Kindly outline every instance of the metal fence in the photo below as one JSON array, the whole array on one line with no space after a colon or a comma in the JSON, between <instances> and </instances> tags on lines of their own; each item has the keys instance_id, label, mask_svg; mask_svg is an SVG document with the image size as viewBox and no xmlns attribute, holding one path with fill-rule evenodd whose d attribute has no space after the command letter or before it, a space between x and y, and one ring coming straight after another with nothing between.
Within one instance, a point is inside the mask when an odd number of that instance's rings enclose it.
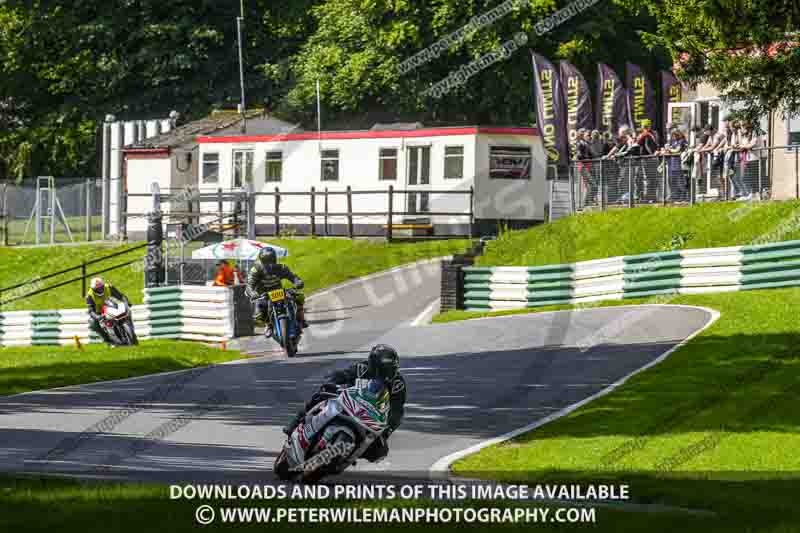
<instances>
[{"instance_id":1,"label":"metal fence","mask_svg":"<svg viewBox=\"0 0 800 533\"><path fill-rule=\"evenodd\" d=\"M781 197L800 197L800 146L757 149L732 155L705 153L689 153L667 156L624 157L615 159L599 159L573 162L567 170L573 210L594 209L605 209L609 207L633 207L638 205L669 204L693 204L699 202L774 198L774 186L781 185Z\"/></svg>"},{"instance_id":2,"label":"metal fence","mask_svg":"<svg viewBox=\"0 0 800 533\"><path fill-rule=\"evenodd\" d=\"M88 241L102 239L101 231L102 211L101 181L97 178L35 178L25 180L20 183L12 182L0 182L0 245L36 244Z\"/></svg>"},{"instance_id":3,"label":"metal fence","mask_svg":"<svg viewBox=\"0 0 800 533\"><path fill-rule=\"evenodd\" d=\"M225 233L229 236L306 236L383 237L390 241L397 238L462 238L473 234L475 201L473 188L462 190L416 190L396 189L392 186L381 190L355 190L348 186L341 190L311 188L305 191L289 191L276 188L272 191L251 192L245 189L207 191L188 188L161 193L159 199L163 215L168 224L208 225L205 236L210 238L212 233ZM137 209L124 212L126 232L142 231L147 213L142 206L150 206L152 194L127 194L128 206L136 201Z\"/></svg>"}]
</instances>

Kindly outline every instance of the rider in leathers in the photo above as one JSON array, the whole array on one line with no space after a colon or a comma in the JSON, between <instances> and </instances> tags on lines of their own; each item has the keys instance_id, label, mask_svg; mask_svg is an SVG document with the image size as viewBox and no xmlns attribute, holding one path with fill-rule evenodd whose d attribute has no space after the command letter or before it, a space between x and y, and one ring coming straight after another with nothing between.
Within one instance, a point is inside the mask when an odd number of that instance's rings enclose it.
<instances>
[{"instance_id":1,"label":"rider in leathers","mask_svg":"<svg viewBox=\"0 0 800 533\"><path fill-rule=\"evenodd\" d=\"M406 386L405 381L399 371L399 358L397 352L390 346L380 344L373 347L366 361L355 363L346 369L334 372L311 399L290 424L283 429L284 433L290 436L310 410L316 405L325 399L322 392L333 393L337 392L337 386L354 386L357 379L370 379L378 377L383 378L390 392L390 408L388 426L381 437L375 440L361 457L374 463L386 457L389 451L387 442L389 437L401 423L404 413L404 406L406 399Z\"/></svg>"},{"instance_id":2,"label":"rider in leathers","mask_svg":"<svg viewBox=\"0 0 800 533\"><path fill-rule=\"evenodd\" d=\"M258 261L250 270L247 277L247 294L252 298L260 297L270 291L282 288L282 280L286 279L292 282L296 289L304 288L304 282L287 267L278 263L275 250L271 248L264 248L259 252ZM269 337L272 333L268 310L270 304L266 298L258 301L256 311L256 318L262 319L265 324L265 335ZM301 328L307 328L308 324L305 319L304 306L304 296L298 292L294 298L297 305L297 320Z\"/></svg>"}]
</instances>

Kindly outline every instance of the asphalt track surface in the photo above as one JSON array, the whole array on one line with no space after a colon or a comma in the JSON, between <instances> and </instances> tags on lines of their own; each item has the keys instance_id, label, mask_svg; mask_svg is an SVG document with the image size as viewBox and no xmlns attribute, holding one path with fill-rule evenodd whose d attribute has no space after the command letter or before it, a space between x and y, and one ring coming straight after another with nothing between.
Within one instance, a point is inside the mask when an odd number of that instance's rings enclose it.
<instances>
[{"instance_id":1,"label":"asphalt track surface","mask_svg":"<svg viewBox=\"0 0 800 533\"><path fill-rule=\"evenodd\" d=\"M421 315L430 314L439 286L439 264L434 262L396 271L338 288L309 299L311 329L304 339L298 357L287 361L268 340L256 339L244 343L244 348L257 356L242 361L200 369L16 395L0 399L0 471L76 475L81 477L172 482L214 481L260 483L273 481L272 464L285 439L280 429L329 373L366 356L370 346L379 342L393 344L401 354L401 368L409 386L404 425L392 436L390 458L376 465L359 462L352 475L425 478L431 466L440 458L537 421L601 391L608 385L650 363L705 326L713 318L708 310L677 306L618 307L526 315L435 325L411 326Z\"/></svg>"}]
</instances>

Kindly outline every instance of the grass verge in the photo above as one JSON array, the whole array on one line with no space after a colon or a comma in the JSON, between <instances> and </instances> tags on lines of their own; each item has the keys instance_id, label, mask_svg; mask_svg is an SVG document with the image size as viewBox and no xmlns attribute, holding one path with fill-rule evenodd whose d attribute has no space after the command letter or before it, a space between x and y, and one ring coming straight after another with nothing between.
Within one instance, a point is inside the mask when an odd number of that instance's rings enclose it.
<instances>
[{"instance_id":1,"label":"grass verge","mask_svg":"<svg viewBox=\"0 0 800 533\"><path fill-rule=\"evenodd\" d=\"M464 252L469 243L465 240L454 240L399 243L388 243L363 240L321 239L262 239L268 242L287 248L291 254L284 262L305 281L307 293L368 274L415 261ZM88 260L129 248L134 244L122 247L97 244L64 247L0 248L0 286L7 287L79 264L83 260ZM79 308L84 305L80 281L2 307L2 311L23 310L47 310L63 308ZM142 303L143 275L140 269L127 266L104 275L128 296L133 304ZM145 255L144 249L94 266L96 270L120 264ZM79 276L80 270L43 282L50 285ZM11 298L8 293L3 298Z\"/></svg>"},{"instance_id":2,"label":"grass verge","mask_svg":"<svg viewBox=\"0 0 800 533\"><path fill-rule=\"evenodd\" d=\"M0 347L0 396L64 386L111 380L192 368L242 358L238 351L225 351L196 343L181 341L154 340L143 341L137 346L112 349L102 344L84 345L81 350L74 346Z\"/></svg>"},{"instance_id":3,"label":"grass verge","mask_svg":"<svg viewBox=\"0 0 800 533\"><path fill-rule=\"evenodd\" d=\"M485 253L476 263L481 266L536 266L652 252L669 249L688 249L739 245L749 243L773 230L783 229L773 235L769 240L787 240L800 239L800 200L785 202L711 203L688 207L641 207L633 209L617 209L568 217L524 231L512 231L501 234L497 240L489 242Z\"/></svg>"},{"instance_id":4,"label":"grass verge","mask_svg":"<svg viewBox=\"0 0 800 533\"><path fill-rule=\"evenodd\" d=\"M657 366L630 379L624 386L560 419L510 441L483 450L456 463L453 470L463 475L522 482L549 480L598 479L630 480L633 496L639 500L715 511L734 531L789 531L800 522L800 510L792 503L800 488L800 412L797 407L800 396L800 334L796 319L800 288L679 296L668 303L705 306L721 311L717 322ZM449 313L438 318L447 321L501 313ZM647 301L607 302L603 305L628 305Z\"/></svg>"}]
</instances>

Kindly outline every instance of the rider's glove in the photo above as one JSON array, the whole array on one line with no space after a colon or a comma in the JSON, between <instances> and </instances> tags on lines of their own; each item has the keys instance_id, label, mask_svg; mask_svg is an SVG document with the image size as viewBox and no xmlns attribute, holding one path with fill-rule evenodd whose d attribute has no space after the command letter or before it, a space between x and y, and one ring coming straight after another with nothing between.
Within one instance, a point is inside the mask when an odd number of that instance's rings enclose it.
<instances>
[{"instance_id":1,"label":"rider's glove","mask_svg":"<svg viewBox=\"0 0 800 533\"><path fill-rule=\"evenodd\" d=\"M294 283L295 288L300 290L304 288L304 284L303 280L298 279L296 283Z\"/></svg>"}]
</instances>

